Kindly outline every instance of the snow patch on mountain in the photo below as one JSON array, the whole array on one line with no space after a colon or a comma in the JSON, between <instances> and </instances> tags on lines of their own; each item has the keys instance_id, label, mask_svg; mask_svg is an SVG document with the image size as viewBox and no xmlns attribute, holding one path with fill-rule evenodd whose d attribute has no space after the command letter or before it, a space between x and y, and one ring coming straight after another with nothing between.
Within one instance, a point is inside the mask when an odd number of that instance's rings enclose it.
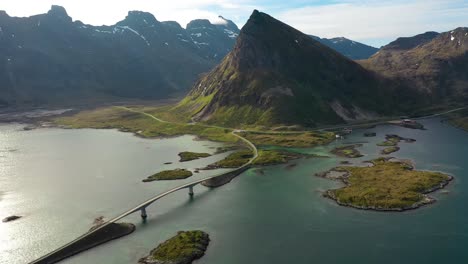
<instances>
[{"instance_id":1,"label":"snow patch on mountain","mask_svg":"<svg viewBox=\"0 0 468 264\"><path fill-rule=\"evenodd\" d=\"M224 29L224 32L229 36L227 37L233 38L237 38L238 36L238 34L234 32L233 31L228 29Z\"/></svg>"},{"instance_id":2,"label":"snow patch on mountain","mask_svg":"<svg viewBox=\"0 0 468 264\"><path fill-rule=\"evenodd\" d=\"M124 30L128 30L135 34L145 41L148 46L150 46L150 44L146 38L141 34L137 31L133 29L128 26L118 26L114 28L114 30L114 35L117 32L119 32L115 30L117 28L119 28Z\"/></svg>"}]
</instances>

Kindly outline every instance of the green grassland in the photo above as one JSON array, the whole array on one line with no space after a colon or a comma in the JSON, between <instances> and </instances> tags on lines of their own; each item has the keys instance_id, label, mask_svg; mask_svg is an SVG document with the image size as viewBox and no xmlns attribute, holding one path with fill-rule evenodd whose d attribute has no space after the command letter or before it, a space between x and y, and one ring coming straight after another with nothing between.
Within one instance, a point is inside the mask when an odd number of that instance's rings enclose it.
<instances>
[{"instance_id":1,"label":"green grassland","mask_svg":"<svg viewBox=\"0 0 468 264\"><path fill-rule=\"evenodd\" d=\"M193 174L192 172L185 169L175 169L173 170L168 170L162 171L150 176L142 181L144 182L148 182L162 180L175 180L184 179L192 176Z\"/></svg>"},{"instance_id":2,"label":"green grassland","mask_svg":"<svg viewBox=\"0 0 468 264\"><path fill-rule=\"evenodd\" d=\"M179 162L184 162L194 160L211 156L211 154L207 153L200 153L185 151L186 152L181 152L178 154L180 158Z\"/></svg>"},{"instance_id":3,"label":"green grassland","mask_svg":"<svg viewBox=\"0 0 468 264\"><path fill-rule=\"evenodd\" d=\"M273 132L269 133L243 132L239 134L254 144L260 146L269 146L292 147L312 147L320 145L324 145L332 142L335 138L335 134L331 132L323 132L325 133L317 132L289 133Z\"/></svg>"},{"instance_id":4,"label":"green grassland","mask_svg":"<svg viewBox=\"0 0 468 264\"><path fill-rule=\"evenodd\" d=\"M189 134L198 136L205 139L230 143L238 142L239 139L232 134L232 129L228 128L212 127L201 124L180 123L185 119L177 120L179 115L167 111L167 107L132 107L133 110L140 111L147 113L152 114L156 117L171 122L160 122L152 118L141 113L134 112L118 107L109 107L79 112L71 116L58 117L53 121L57 124L71 128L114 128L123 131L136 133L139 136L152 138L157 137L168 137ZM287 147L312 147L327 144L334 140L334 133L330 132L300 132L290 133L272 132L268 133L252 132L251 131L238 133L242 136L246 138L256 145L269 145Z\"/></svg>"},{"instance_id":5,"label":"green grassland","mask_svg":"<svg viewBox=\"0 0 468 264\"><path fill-rule=\"evenodd\" d=\"M169 137L187 134L195 135L205 139L230 143L237 142L239 139L232 134L230 129L210 127L194 124L188 124L160 122L140 113L131 112L121 108L111 107L99 108L94 110L84 111L71 116L60 117L54 120L56 124L72 128L113 128L128 132L133 132L140 136L149 138L162 137Z\"/></svg>"},{"instance_id":6,"label":"green grassland","mask_svg":"<svg viewBox=\"0 0 468 264\"><path fill-rule=\"evenodd\" d=\"M462 111L457 113L453 113L449 115L448 119L448 123L463 130L468 131L468 110L464 110Z\"/></svg>"},{"instance_id":7,"label":"green grassland","mask_svg":"<svg viewBox=\"0 0 468 264\"><path fill-rule=\"evenodd\" d=\"M208 234L202 231L197 230L195 231L181 231L175 236L162 243L156 248L150 252L150 255L145 258L140 259L139 263L163 263L184 264L191 263L195 260L201 258L204 254L208 246L210 240Z\"/></svg>"},{"instance_id":8,"label":"green grassland","mask_svg":"<svg viewBox=\"0 0 468 264\"><path fill-rule=\"evenodd\" d=\"M225 158L221 160L207 166L206 169L228 168L237 168L249 162L250 159L254 156L251 150L243 149L234 152L230 154Z\"/></svg>"},{"instance_id":9,"label":"green grassland","mask_svg":"<svg viewBox=\"0 0 468 264\"><path fill-rule=\"evenodd\" d=\"M392 146L388 147L382 150L381 153L381 154L386 155L396 152L400 150L400 148L396 146Z\"/></svg>"},{"instance_id":10,"label":"green grassland","mask_svg":"<svg viewBox=\"0 0 468 264\"><path fill-rule=\"evenodd\" d=\"M379 146L391 147L392 146L397 146L400 141L398 138L392 137L391 138L387 138L386 141L376 144Z\"/></svg>"},{"instance_id":11,"label":"green grassland","mask_svg":"<svg viewBox=\"0 0 468 264\"><path fill-rule=\"evenodd\" d=\"M330 152L336 155L341 157L354 158L358 158L363 156L356 148L362 146L360 144L356 144L352 145L349 145L335 148Z\"/></svg>"},{"instance_id":12,"label":"green grassland","mask_svg":"<svg viewBox=\"0 0 468 264\"><path fill-rule=\"evenodd\" d=\"M418 207L426 202L425 193L441 188L446 185L452 177L439 172L421 171L414 170L411 165L401 162L393 162L380 158L372 161L373 167L339 167L334 170L349 173L348 177L344 180L348 186L334 190L330 190L326 193L340 204L365 209L388 210L401 210Z\"/></svg>"},{"instance_id":13,"label":"green grassland","mask_svg":"<svg viewBox=\"0 0 468 264\"><path fill-rule=\"evenodd\" d=\"M279 164L283 164L295 159L298 159L304 157L315 157L315 155L304 154L292 152L284 150L272 150L274 149L268 150L262 149L258 151L258 156L253 163L253 165L265 166Z\"/></svg>"}]
</instances>

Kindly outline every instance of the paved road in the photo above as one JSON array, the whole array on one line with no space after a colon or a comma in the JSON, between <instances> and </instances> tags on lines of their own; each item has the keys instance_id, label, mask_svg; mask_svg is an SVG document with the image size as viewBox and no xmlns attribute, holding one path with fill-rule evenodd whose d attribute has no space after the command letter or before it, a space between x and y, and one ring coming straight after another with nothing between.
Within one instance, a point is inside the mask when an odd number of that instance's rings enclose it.
<instances>
[{"instance_id":1,"label":"paved road","mask_svg":"<svg viewBox=\"0 0 468 264\"><path fill-rule=\"evenodd\" d=\"M297 134L311 131L306 131L266 132L236 129L222 127L203 124L196 124L201 126L214 128L227 129L232 130L231 133L249 145L249 146L255 154L247 163L240 167L231 171L192 182L176 187L147 200L130 209L116 217L111 219L99 227L81 236L67 244L31 263L38 263L43 259L67 247L114 222L118 221L123 218L131 214L141 210L141 208L148 206L160 199L170 194L186 188L192 187L205 181L243 168L250 165L258 156L258 151L255 145L245 138L236 133L243 132L266 133L273 134L271 133L286 134ZM333 129L339 129L381 124L397 120L395 119L391 120L382 120L370 123L350 125L343 125L317 129L316 131L321 131ZM128 111L145 115L153 119L158 122L186 125L188 123L181 123L171 122L158 118L151 114L126 107L118 106L117 108L123 109ZM465 109L467 109L468 107L462 107L443 112L414 119L419 119L430 118L444 115Z\"/></svg>"},{"instance_id":2,"label":"paved road","mask_svg":"<svg viewBox=\"0 0 468 264\"><path fill-rule=\"evenodd\" d=\"M101 225L97 228L91 231L86 233L72 241L61 247L38 259L30 263L32 264L39 263L51 255L63 250L86 237L104 228L110 224L116 222L129 215L139 211L143 208L145 208L160 199L170 194L186 188L192 187L206 181L223 175L229 173L239 170L251 165L254 160L258 157L258 151L256 147L253 143L241 136L237 134L240 130L234 130L230 132L236 137L245 142L252 150L254 154L252 158L246 163L240 167L229 171L230 172L224 172L214 176L212 176L182 185L171 189L147 200L141 203L117 216L107 221ZM129 108L123 107L118 107L132 112L143 114L150 117L155 120L159 122L168 123L172 123L158 118L148 113L137 111Z\"/></svg>"}]
</instances>

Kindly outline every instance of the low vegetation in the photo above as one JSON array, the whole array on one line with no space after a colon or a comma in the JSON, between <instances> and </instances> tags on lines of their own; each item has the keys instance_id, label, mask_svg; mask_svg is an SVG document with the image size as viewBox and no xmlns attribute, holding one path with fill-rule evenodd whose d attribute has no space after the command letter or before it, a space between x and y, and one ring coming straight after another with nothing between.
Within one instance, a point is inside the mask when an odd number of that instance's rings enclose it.
<instances>
[{"instance_id":1,"label":"low vegetation","mask_svg":"<svg viewBox=\"0 0 468 264\"><path fill-rule=\"evenodd\" d=\"M463 111L456 113L454 113L450 114L448 120L449 124L462 129L466 131L468 131L468 110L463 110Z\"/></svg>"},{"instance_id":2,"label":"low vegetation","mask_svg":"<svg viewBox=\"0 0 468 264\"><path fill-rule=\"evenodd\" d=\"M173 170L168 170L162 171L150 176L142 181L144 182L148 182L160 180L173 180L184 179L192 176L193 174L192 172L185 169L175 169Z\"/></svg>"},{"instance_id":3,"label":"low vegetation","mask_svg":"<svg viewBox=\"0 0 468 264\"><path fill-rule=\"evenodd\" d=\"M397 146L400 141L403 141L409 143L415 142L415 139L405 138L397 135L389 134L387 135L386 136L386 141L376 144L379 146L384 146L388 147L393 146Z\"/></svg>"},{"instance_id":4,"label":"low vegetation","mask_svg":"<svg viewBox=\"0 0 468 264\"><path fill-rule=\"evenodd\" d=\"M291 133L286 133L277 132L267 133L243 132L239 134L249 140L256 145L261 146L270 146L293 147L312 147L327 144L331 142L335 139L335 134L331 132L326 132L322 133L318 132Z\"/></svg>"},{"instance_id":5,"label":"low vegetation","mask_svg":"<svg viewBox=\"0 0 468 264\"><path fill-rule=\"evenodd\" d=\"M399 139L394 137L389 137L391 138L387 138L386 141L376 144L379 146L383 146L388 147L393 146L397 146L400 141Z\"/></svg>"},{"instance_id":6,"label":"low vegetation","mask_svg":"<svg viewBox=\"0 0 468 264\"><path fill-rule=\"evenodd\" d=\"M108 107L104 108L99 108L94 110L84 111L71 116L60 117L54 120L55 124L71 128L114 128L126 132L133 132L140 136L149 138L162 137L169 137L182 135L186 134L195 135L205 139L216 141L227 142L233 143L238 141L238 138L233 135L229 129L210 127L194 124L188 124L160 122L146 115L140 113L132 112L122 108L114 107Z\"/></svg>"},{"instance_id":7,"label":"low vegetation","mask_svg":"<svg viewBox=\"0 0 468 264\"><path fill-rule=\"evenodd\" d=\"M304 157L315 157L315 155L304 154L292 152L284 150L259 150L257 159L254 160L253 164L263 166L279 164L283 164L295 159L298 159Z\"/></svg>"},{"instance_id":8,"label":"low vegetation","mask_svg":"<svg viewBox=\"0 0 468 264\"><path fill-rule=\"evenodd\" d=\"M356 144L352 145L349 145L335 148L330 152L336 155L341 157L352 158L358 158L364 156L355 148L363 146L360 144Z\"/></svg>"},{"instance_id":9,"label":"low vegetation","mask_svg":"<svg viewBox=\"0 0 468 264\"><path fill-rule=\"evenodd\" d=\"M191 263L195 260L201 258L204 254L210 242L209 235L202 231L197 230L195 231L181 231L175 236L162 243L156 248L152 250L148 256L139 260L139 263L146 264L187 264Z\"/></svg>"},{"instance_id":10,"label":"low vegetation","mask_svg":"<svg viewBox=\"0 0 468 264\"><path fill-rule=\"evenodd\" d=\"M381 153L381 154L386 155L396 152L400 150L400 148L396 146L392 146L388 147L382 150Z\"/></svg>"},{"instance_id":11,"label":"low vegetation","mask_svg":"<svg viewBox=\"0 0 468 264\"><path fill-rule=\"evenodd\" d=\"M416 208L422 205L432 202L434 200L426 196L425 194L444 187L451 180L451 176L439 172L421 171L414 170L411 165L401 161L395 162L384 158L381 158L371 161L373 166L369 167L350 167L346 166L333 169L333 171L343 172L345 174L339 178L348 185L339 189L331 190L327 191L325 195L335 200L339 204L363 209L386 210L403 210Z\"/></svg>"},{"instance_id":12,"label":"low vegetation","mask_svg":"<svg viewBox=\"0 0 468 264\"><path fill-rule=\"evenodd\" d=\"M211 156L211 154L207 153L200 153L192 152L184 151L186 152L181 152L178 154L180 158L179 162L184 162L194 160Z\"/></svg>"},{"instance_id":13,"label":"low vegetation","mask_svg":"<svg viewBox=\"0 0 468 264\"><path fill-rule=\"evenodd\" d=\"M230 154L225 158L212 164L208 165L205 169L229 168L237 168L249 162L250 159L254 156L251 150L243 149L244 150L239 150L234 152Z\"/></svg>"}]
</instances>

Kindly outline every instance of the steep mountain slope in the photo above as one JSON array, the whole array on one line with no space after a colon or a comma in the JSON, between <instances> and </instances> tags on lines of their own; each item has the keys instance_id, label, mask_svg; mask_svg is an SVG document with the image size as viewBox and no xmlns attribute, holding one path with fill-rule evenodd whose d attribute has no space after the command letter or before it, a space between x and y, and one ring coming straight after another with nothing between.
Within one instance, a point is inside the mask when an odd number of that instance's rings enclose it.
<instances>
[{"instance_id":1,"label":"steep mountain slope","mask_svg":"<svg viewBox=\"0 0 468 264\"><path fill-rule=\"evenodd\" d=\"M429 31L431 32L427 32L411 37L402 37L398 38L394 41L383 47L382 46L382 50L386 51L387 50L408 50L420 45L427 43L431 41L436 37L440 34L439 33Z\"/></svg>"},{"instance_id":2,"label":"steep mountain slope","mask_svg":"<svg viewBox=\"0 0 468 264\"><path fill-rule=\"evenodd\" d=\"M355 60L359 60L366 59L376 53L380 49L373 47L342 37L332 38L331 39L323 38L311 35L311 37L325 45L331 48L349 58Z\"/></svg>"},{"instance_id":3,"label":"steep mountain slope","mask_svg":"<svg viewBox=\"0 0 468 264\"><path fill-rule=\"evenodd\" d=\"M186 30L195 44L199 47L201 53L207 58L219 61L223 57L231 50L238 35L239 31L238 27L231 21L220 16L220 24L211 24L207 19L200 19L191 21L187 26Z\"/></svg>"},{"instance_id":4,"label":"steep mountain slope","mask_svg":"<svg viewBox=\"0 0 468 264\"><path fill-rule=\"evenodd\" d=\"M4 11L0 11L0 104L13 106L18 105L36 105L100 101L111 100L121 97L138 98L167 98L170 94L183 92L191 86L201 72L208 71L228 53L227 49L235 43L231 33L226 32L224 26L219 27L206 23L215 28L216 38L206 40L201 44L193 39L192 34L204 34L204 29L185 30L177 22L160 22L151 14L132 10L125 19L112 26L97 26L86 25L69 17L64 8L54 5L48 13L24 18L10 17ZM205 46L222 46L222 49L206 49ZM230 24L230 28L235 34L236 27Z\"/></svg>"},{"instance_id":5,"label":"steep mountain slope","mask_svg":"<svg viewBox=\"0 0 468 264\"><path fill-rule=\"evenodd\" d=\"M429 95L432 99L432 103L444 103L457 102L462 103L468 101L468 28L458 28L452 31L439 34L434 32L429 32L408 38L401 38L391 43L383 48L376 54L367 60L360 62L363 66L384 76L392 78Z\"/></svg>"},{"instance_id":6,"label":"steep mountain slope","mask_svg":"<svg viewBox=\"0 0 468 264\"><path fill-rule=\"evenodd\" d=\"M234 48L217 67L197 82L188 96L175 107L174 111L191 113L195 120L230 126L247 125L298 124L308 126L329 123L336 123L344 120L374 118L377 114L388 113L396 110L396 100L400 100L402 107L409 98L416 98L402 90L397 93L387 84L354 62L299 31L261 12L255 10L240 33Z\"/></svg>"}]
</instances>

